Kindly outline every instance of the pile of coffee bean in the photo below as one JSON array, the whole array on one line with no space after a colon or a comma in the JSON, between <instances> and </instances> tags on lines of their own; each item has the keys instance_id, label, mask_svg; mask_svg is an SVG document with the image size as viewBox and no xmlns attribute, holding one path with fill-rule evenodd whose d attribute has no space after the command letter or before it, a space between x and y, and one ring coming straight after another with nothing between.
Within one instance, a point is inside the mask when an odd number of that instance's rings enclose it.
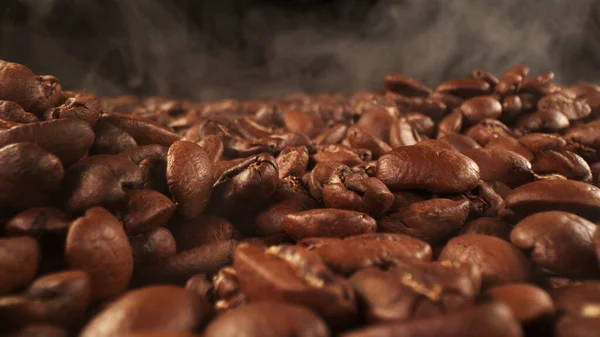
<instances>
[{"instance_id":1,"label":"pile of coffee bean","mask_svg":"<svg viewBox=\"0 0 600 337\"><path fill-rule=\"evenodd\" d=\"M4 336L255 337L437 337L600 336L600 316L600 198L600 86L587 82L565 87L554 82L554 72L533 76L525 65L517 65L499 76L479 69L431 88L398 73L384 77L385 90L351 94L295 94L273 100L200 102L153 97L96 97L85 91L64 91L55 76L38 76L25 66L0 60L0 334Z\"/></svg>"}]
</instances>

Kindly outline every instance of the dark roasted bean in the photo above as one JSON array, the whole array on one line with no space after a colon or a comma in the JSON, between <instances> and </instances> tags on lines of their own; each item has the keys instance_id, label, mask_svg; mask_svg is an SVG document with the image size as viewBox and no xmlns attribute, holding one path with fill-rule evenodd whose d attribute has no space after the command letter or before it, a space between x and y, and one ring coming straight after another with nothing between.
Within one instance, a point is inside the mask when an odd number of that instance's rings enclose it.
<instances>
[{"instance_id":1,"label":"dark roasted bean","mask_svg":"<svg viewBox=\"0 0 600 337\"><path fill-rule=\"evenodd\" d=\"M463 98L469 98L475 96L482 95L486 94L490 92L490 84L485 81L477 79L454 79L445 82L441 84L436 88L436 92L446 93L457 96Z\"/></svg>"},{"instance_id":2,"label":"dark roasted bean","mask_svg":"<svg viewBox=\"0 0 600 337\"><path fill-rule=\"evenodd\" d=\"M506 223L501 220L496 218L486 217L483 217L476 219L469 222L462 227L458 235L471 234L482 234L491 236L495 236L508 241L510 238L511 227Z\"/></svg>"},{"instance_id":3,"label":"dark roasted bean","mask_svg":"<svg viewBox=\"0 0 600 337\"><path fill-rule=\"evenodd\" d=\"M396 93L407 96L411 96L426 97L433 91L421 83L409 77L405 76L401 74L387 74L384 79L387 89Z\"/></svg>"},{"instance_id":4,"label":"dark roasted bean","mask_svg":"<svg viewBox=\"0 0 600 337\"><path fill-rule=\"evenodd\" d=\"M0 275L0 294L8 293L26 287L32 281L36 273L41 257L39 245L34 238L22 236L24 237L0 238L0 268L3 272Z\"/></svg>"},{"instance_id":5,"label":"dark roasted bean","mask_svg":"<svg viewBox=\"0 0 600 337\"><path fill-rule=\"evenodd\" d=\"M182 252L214 241L236 239L238 235L237 231L231 223L225 219L214 215L201 215L199 217L187 220L183 219L175 219L169 226L177 243L177 251Z\"/></svg>"},{"instance_id":6,"label":"dark roasted bean","mask_svg":"<svg viewBox=\"0 0 600 337\"><path fill-rule=\"evenodd\" d=\"M129 238L133 255L134 267L137 268L161 262L175 255L177 251L176 242L169 230L161 227Z\"/></svg>"},{"instance_id":7,"label":"dark roasted bean","mask_svg":"<svg viewBox=\"0 0 600 337\"><path fill-rule=\"evenodd\" d=\"M512 151L501 149L478 148L480 149L471 149L462 151L462 153L472 159L479 167L480 177L484 182L492 182L499 181L512 188L525 184L533 180L533 173L531 163L524 157Z\"/></svg>"},{"instance_id":8,"label":"dark roasted bean","mask_svg":"<svg viewBox=\"0 0 600 337\"><path fill-rule=\"evenodd\" d=\"M492 298L507 305L510 309L515 319L524 325L530 324L540 320L546 316L553 315L555 310L553 301L549 294L542 289L532 285L523 283L516 283L503 285L489 289L486 293Z\"/></svg>"},{"instance_id":9,"label":"dark roasted bean","mask_svg":"<svg viewBox=\"0 0 600 337\"><path fill-rule=\"evenodd\" d=\"M536 154L535 158L531 162L533 171L537 174L541 175L550 174L558 174L562 175L568 179L577 180L585 182L591 182L592 178L592 173L590 167L586 161L575 153L565 150L546 150Z\"/></svg>"},{"instance_id":10,"label":"dark roasted bean","mask_svg":"<svg viewBox=\"0 0 600 337\"><path fill-rule=\"evenodd\" d=\"M289 236L296 240L300 240L311 237L344 237L366 233L375 232L377 228L377 224L375 220L366 214L354 211L334 209L315 209L287 215L282 223L282 227Z\"/></svg>"}]
</instances>

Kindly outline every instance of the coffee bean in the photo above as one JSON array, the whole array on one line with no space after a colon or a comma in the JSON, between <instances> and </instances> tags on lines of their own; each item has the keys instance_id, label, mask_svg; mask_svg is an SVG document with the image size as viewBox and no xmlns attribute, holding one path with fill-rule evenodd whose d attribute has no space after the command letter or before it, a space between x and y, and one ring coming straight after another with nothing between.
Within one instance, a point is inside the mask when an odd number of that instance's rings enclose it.
<instances>
[{"instance_id":1,"label":"coffee bean","mask_svg":"<svg viewBox=\"0 0 600 337\"><path fill-rule=\"evenodd\" d=\"M185 218L192 218L201 214L207 205L213 189L213 165L212 161L206 152L199 146L191 142L183 141L176 141L169 149L167 163L167 173L166 173L169 189L174 198L179 204L178 213Z\"/></svg>"},{"instance_id":2,"label":"coffee bean","mask_svg":"<svg viewBox=\"0 0 600 337\"><path fill-rule=\"evenodd\" d=\"M520 186L533 180L532 164L524 157L512 151L500 149L479 148L481 149L471 149L462 151L462 153L474 161L479 168L480 177L483 181L490 182L499 181L512 188Z\"/></svg>"},{"instance_id":3,"label":"coffee bean","mask_svg":"<svg viewBox=\"0 0 600 337\"><path fill-rule=\"evenodd\" d=\"M590 106L583 100L571 99L559 93L553 93L545 96L538 101L537 106L537 110L545 110L552 109L560 111L570 121L577 121L586 118L591 112Z\"/></svg>"},{"instance_id":4,"label":"coffee bean","mask_svg":"<svg viewBox=\"0 0 600 337\"><path fill-rule=\"evenodd\" d=\"M348 130L346 139L352 148L362 149L366 149L370 151L374 159L378 158L385 153L386 153L393 149L386 143L381 139L366 132L359 127L355 126L351 126Z\"/></svg>"},{"instance_id":5,"label":"coffee bean","mask_svg":"<svg viewBox=\"0 0 600 337\"><path fill-rule=\"evenodd\" d=\"M370 177L365 177L361 174L349 174L345 176L344 182L333 182L333 180L323 188L323 201L326 207L333 208L353 210L366 213L372 216L377 217L383 215L391 206L395 197L379 179Z\"/></svg>"},{"instance_id":6,"label":"coffee bean","mask_svg":"<svg viewBox=\"0 0 600 337\"><path fill-rule=\"evenodd\" d=\"M523 103L519 95L509 95L502 98L502 111L501 118L503 121L510 122L514 121L523 111Z\"/></svg>"},{"instance_id":7,"label":"coffee bean","mask_svg":"<svg viewBox=\"0 0 600 337\"><path fill-rule=\"evenodd\" d=\"M560 319L557 324L555 330L554 336L559 337L591 337L595 336L600 328L600 320L596 317L587 317L567 316Z\"/></svg>"},{"instance_id":8,"label":"coffee bean","mask_svg":"<svg viewBox=\"0 0 600 337\"><path fill-rule=\"evenodd\" d=\"M479 144L484 147L486 146L489 141L500 136L504 136L509 135L509 136L513 133L506 125L499 121L494 119L484 119L477 124L470 128L465 132L465 135L473 139Z\"/></svg>"},{"instance_id":9,"label":"coffee bean","mask_svg":"<svg viewBox=\"0 0 600 337\"><path fill-rule=\"evenodd\" d=\"M495 93L504 96L512 94L518 92L525 81L530 71L529 67L522 65L518 65L509 69L504 73L500 76L499 81L495 88Z\"/></svg>"},{"instance_id":10,"label":"coffee bean","mask_svg":"<svg viewBox=\"0 0 600 337\"><path fill-rule=\"evenodd\" d=\"M122 225L112 214L100 207L95 207L87 210L84 215L73 222L69 229L66 244L65 253L69 266L73 269L78 269L87 272L90 278L93 301L100 300L120 294L125 291L130 281L133 269L133 261L132 250Z\"/></svg>"},{"instance_id":11,"label":"coffee bean","mask_svg":"<svg viewBox=\"0 0 600 337\"><path fill-rule=\"evenodd\" d=\"M494 299L507 305L510 309L514 317L522 324L529 324L533 322L538 321L545 316L554 314L554 305L552 299L549 294L542 289L532 285L521 283L516 283L499 286L489 289L486 294L490 296Z\"/></svg>"},{"instance_id":12,"label":"coffee bean","mask_svg":"<svg viewBox=\"0 0 600 337\"><path fill-rule=\"evenodd\" d=\"M60 158L64 166L67 167L85 156L85 155L92 145L94 140L94 132L87 122L75 119L60 119L58 120L39 122L26 124L14 127L8 130L0 130L0 148L10 144L25 142L35 143L40 147Z\"/></svg>"},{"instance_id":13,"label":"coffee bean","mask_svg":"<svg viewBox=\"0 0 600 337\"><path fill-rule=\"evenodd\" d=\"M23 237L0 238L0 268L3 272L0 275L0 294L8 293L17 290L26 286L32 281L37 271L41 256L40 249L36 240L30 237L22 236Z\"/></svg>"},{"instance_id":14,"label":"coffee bean","mask_svg":"<svg viewBox=\"0 0 600 337\"><path fill-rule=\"evenodd\" d=\"M324 146L328 145L337 144L341 142L345 138L347 131L348 127L341 123L337 123L330 125L320 134L312 140L315 145L320 146ZM362 117L361 121L366 118L367 117ZM386 112L383 113L387 114Z\"/></svg>"},{"instance_id":15,"label":"coffee bean","mask_svg":"<svg viewBox=\"0 0 600 337\"><path fill-rule=\"evenodd\" d=\"M32 324L27 326L16 331L12 331L4 336L9 337L67 337L68 335L67 331L64 329L56 326L44 324Z\"/></svg>"},{"instance_id":16,"label":"coffee bean","mask_svg":"<svg viewBox=\"0 0 600 337\"><path fill-rule=\"evenodd\" d=\"M460 133L463 127L463 122L464 118L462 113L460 109L455 109L441 120L438 125L438 131L437 138L441 138L450 134L456 133Z\"/></svg>"},{"instance_id":17,"label":"coffee bean","mask_svg":"<svg viewBox=\"0 0 600 337\"><path fill-rule=\"evenodd\" d=\"M458 234L460 235L469 234L482 234L486 235L493 236L509 241L510 236L511 228L508 224L497 218L487 217L483 217L476 219L469 222L462 227Z\"/></svg>"},{"instance_id":18,"label":"coffee bean","mask_svg":"<svg viewBox=\"0 0 600 337\"><path fill-rule=\"evenodd\" d=\"M309 159L309 155L307 147L291 147L283 150L276 159L279 170L279 178L282 179L288 176L301 177L306 171Z\"/></svg>"},{"instance_id":19,"label":"coffee bean","mask_svg":"<svg viewBox=\"0 0 600 337\"><path fill-rule=\"evenodd\" d=\"M84 327L81 333L81 337L93 337L114 336L133 332L137 333L158 331L169 332L192 332L201 327L210 315L210 307L205 300L182 288L165 285L148 287L127 292L124 296L110 304Z\"/></svg>"},{"instance_id":20,"label":"coffee bean","mask_svg":"<svg viewBox=\"0 0 600 337\"><path fill-rule=\"evenodd\" d=\"M47 110L44 114L45 120L64 118L70 118L79 119L88 122L93 128L99 118L101 111L100 105L97 99L93 96L78 96L67 99L62 105L55 108Z\"/></svg>"},{"instance_id":21,"label":"coffee bean","mask_svg":"<svg viewBox=\"0 0 600 337\"><path fill-rule=\"evenodd\" d=\"M127 194L130 189L140 186L142 180L141 171L135 163L125 156L113 155L95 155L75 163L66 170L64 182L62 188L62 192L65 198L65 206L68 211L75 212L80 212L94 206L105 206L111 208L125 202L127 198Z\"/></svg>"},{"instance_id":22,"label":"coffee bean","mask_svg":"<svg viewBox=\"0 0 600 337\"><path fill-rule=\"evenodd\" d=\"M482 148L476 141L469 137L462 135L458 133L451 133L439 138L439 141L449 144L453 148L461 152L470 149Z\"/></svg>"},{"instance_id":23,"label":"coffee bean","mask_svg":"<svg viewBox=\"0 0 600 337\"><path fill-rule=\"evenodd\" d=\"M596 258L592 237L596 229L596 225L576 215L564 212L552 211L536 213L527 217L518 223L511 233L511 241L518 247L530 253L532 261L541 272L571 277L582 277L595 276L600 272Z\"/></svg>"},{"instance_id":24,"label":"coffee bean","mask_svg":"<svg viewBox=\"0 0 600 337\"><path fill-rule=\"evenodd\" d=\"M417 202L399 209L395 212L381 219L379 223L381 231L387 232L407 234L434 245L443 241L458 230L464 223L469 213L469 204L467 200L454 200L438 198Z\"/></svg>"},{"instance_id":25,"label":"coffee bean","mask_svg":"<svg viewBox=\"0 0 600 337\"><path fill-rule=\"evenodd\" d=\"M370 160L370 151L367 158L363 159L357 151L345 146L336 144L334 145L328 145L328 146L319 148L312 158L315 162L320 163L326 161L334 161L342 163L349 166L352 166L360 164L365 160Z\"/></svg>"},{"instance_id":26,"label":"coffee bean","mask_svg":"<svg viewBox=\"0 0 600 337\"><path fill-rule=\"evenodd\" d=\"M37 116L29 112L27 112L18 104L14 102L10 101L0 100L0 119L21 124L25 124L29 123L38 122L39 120Z\"/></svg>"},{"instance_id":27,"label":"coffee bean","mask_svg":"<svg viewBox=\"0 0 600 337\"><path fill-rule=\"evenodd\" d=\"M428 137L434 137L436 129L435 123L432 118L422 113L416 112L406 113L405 117L415 131L419 134L424 135Z\"/></svg>"},{"instance_id":28,"label":"coffee bean","mask_svg":"<svg viewBox=\"0 0 600 337\"><path fill-rule=\"evenodd\" d=\"M215 309L219 312L226 311L247 304L247 298L240 288L239 281L237 277L237 273L235 269L231 267L224 267L213 277L215 304Z\"/></svg>"},{"instance_id":29,"label":"coffee bean","mask_svg":"<svg viewBox=\"0 0 600 337\"><path fill-rule=\"evenodd\" d=\"M469 98L475 96L484 95L490 92L490 84L485 81L477 79L455 79L444 82L437 87L435 91L442 93L446 93L457 96L463 98Z\"/></svg>"},{"instance_id":30,"label":"coffee bean","mask_svg":"<svg viewBox=\"0 0 600 337\"><path fill-rule=\"evenodd\" d=\"M472 189L476 186L479 179L479 169L474 161L465 156L453 151L425 146L414 145L398 148L378 159L377 177L393 191L412 189L422 189L437 193L461 193Z\"/></svg>"},{"instance_id":31,"label":"coffee bean","mask_svg":"<svg viewBox=\"0 0 600 337\"><path fill-rule=\"evenodd\" d=\"M42 240L49 237L52 239L55 237L65 237L71 222L71 217L66 213L58 209L50 207L42 207L40 208L31 208L16 215L6 223L5 232L7 236L30 236Z\"/></svg>"},{"instance_id":32,"label":"coffee bean","mask_svg":"<svg viewBox=\"0 0 600 337\"><path fill-rule=\"evenodd\" d=\"M132 190L127 193L127 197L126 208L122 217L125 230L129 235L134 235L149 231L165 225L174 214L177 207L172 201L162 194L152 190Z\"/></svg>"},{"instance_id":33,"label":"coffee bean","mask_svg":"<svg viewBox=\"0 0 600 337\"><path fill-rule=\"evenodd\" d=\"M279 302L274 302L265 301L250 304L241 308L234 309L220 316L208 325L204 333L204 337L229 337L238 336L241 331L248 337L291 337L295 336L316 337L329 337L330 333L329 329L322 319L306 308L296 305Z\"/></svg>"},{"instance_id":34,"label":"coffee bean","mask_svg":"<svg viewBox=\"0 0 600 337\"><path fill-rule=\"evenodd\" d=\"M593 220L598 219L598 211L600 208L600 189L586 183L570 180L540 180L520 186L509 193L505 199L505 203L506 207L515 212L517 216L523 217L537 212L554 210L561 211L570 212L588 219Z\"/></svg>"},{"instance_id":35,"label":"coffee bean","mask_svg":"<svg viewBox=\"0 0 600 337\"><path fill-rule=\"evenodd\" d=\"M487 71L480 69L476 69L472 71L471 76L474 79L486 81L492 88L496 85L497 85L499 81L497 77L493 74Z\"/></svg>"},{"instance_id":36,"label":"coffee bean","mask_svg":"<svg viewBox=\"0 0 600 337\"><path fill-rule=\"evenodd\" d=\"M534 153L534 154L546 150L555 150L562 149L566 147L566 141L559 136L550 134L534 133L529 134L525 135L518 138L518 141Z\"/></svg>"},{"instance_id":37,"label":"coffee bean","mask_svg":"<svg viewBox=\"0 0 600 337\"><path fill-rule=\"evenodd\" d=\"M312 237L343 237L366 233L375 232L377 228L377 222L366 214L354 211L334 209L315 209L287 215L282 224L284 231L291 237L296 240Z\"/></svg>"},{"instance_id":38,"label":"coffee bean","mask_svg":"<svg viewBox=\"0 0 600 337\"><path fill-rule=\"evenodd\" d=\"M156 144L169 146L180 139L178 135L159 124L146 119L138 118L117 113L112 112L110 113L103 113L101 116L101 120L112 124L131 135L134 138L138 145L145 145Z\"/></svg>"},{"instance_id":39,"label":"coffee bean","mask_svg":"<svg viewBox=\"0 0 600 337\"><path fill-rule=\"evenodd\" d=\"M568 179L586 182L591 182L592 178L592 172L587 162L582 158L573 152L565 150L548 150L537 153L534 159L531 163L532 167L536 174L544 175L545 174L560 174Z\"/></svg>"},{"instance_id":40,"label":"coffee bean","mask_svg":"<svg viewBox=\"0 0 600 337\"><path fill-rule=\"evenodd\" d=\"M99 121L94 127L95 139L91 149L92 152L96 154L117 154L137 148L137 144L134 138L126 132L110 123L105 121Z\"/></svg>"},{"instance_id":41,"label":"coffee bean","mask_svg":"<svg viewBox=\"0 0 600 337\"><path fill-rule=\"evenodd\" d=\"M359 269L374 267L386 268L404 260L415 260L430 261L432 253L430 246L425 242L407 235L386 233L370 233L348 237L344 239L330 238L309 238L298 242L299 246L305 247L317 253L328 267L335 271L348 276Z\"/></svg>"},{"instance_id":42,"label":"coffee bean","mask_svg":"<svg viewBox=\"0 0 600 337\"><path fill-rule=\"evenodd\" d=\"M441 336L456 337L460 336L467 337L483 336L496 337L519 337L524 335L519 324L513 316L510 310L506 305L499 303L490 303L457 311L447 314L401 322L381 324L342 334L341 337L364 337L387 336L426 337Z\"/></svg>"},{"instance_id":43,"label":"coffee bean","mask_svg":"<svg viewBox=\"0 0 600 337\"><path fill-rule=\"evenodd\" d=\"M487 149L501 149L511 151L516 153L522 156L529 161L530 161L535 157L531 150L526 147L517 139L511 136L503 135L489 140L485 147Z\"/></svg>"},{"instance_id":44,"label":"coffee bean","mask_svg":"<svg viewBox=\"0 0 600 337\"><path fill-rule=\"evenodd\" d=\"M129 238L133 255L133 260L135 269L141 266L145 266L150 265L164 261L176 254L177 250L176 242L169 230L165 228L160 227Z\"/></svg>"},{"instance_id":45,"label":"coffee bean","mask_svg":"<svg viewBox=\"0 0 600 337\"><path fill-rule=\"evenodd\" d=\"M214 241L236 239L239 235L238 231L230 222L223 218L211 215L203 215L189 220L177 219L169 225L177 244L177 248L179 252L185 251Z\"/></svg>"},{"instance_id":46,"label":"coffee bean","mask_svg":"<svg viewBox=\"0 0 600 337\"><path fill-rule=\"evenodd\" d=\"M402 95L409 96L427 97L433 91L421 83L412 78L405 76L401 74L389 74L385 76L384 82L388 90Z\"/></svg>"},{"instance_id":47,"label":"coffee bean","mask_svg":"<svg viewBox=\"0 0 600 337\"><path fill-rule=\"evenodd\" d=\"M212 296L213 287L213 283L208 279L207 274L201 273L195 275L187 280L185 288L196 295L205 299L210 302L212 302L213 294Z\"/></svg>"},{"instance_id":48,"label":"coffee bean","mask_svg":"<svg viewBox=\"0 0 600 337\"><path fill-rule=\"evenodd\" d=\"M526 282L531 280L531 266L525 255L516 247L510 243L496 237L479 234L466 234L452 239L448 242L440 254L439 260L444 260L455 261L460 263L475 264L481 270L483 287L487 287L514 282Z\"/></svg>"},{"instance_id":49,"label":"coffee bean","mask_svg":"<svg viewBox=\"0 0 600 337\"><path fill-rule=\"evenodd\" d=\"M0 148L0 205L9 209L22 210L27 208L46 205L51 202L52 195L59 190L65 172L59 158L33 143L16 143Z\"/></svg>"},{"instance_id":50,"label":"coffee bean","mask_svg":"<svg viewBox=\"0 0 600 337\"><path fill-rule=\"evenodd\" d=\"M467 100L463 102L459 109L464 117L472 124L475 124L480 121L484 119L489 118L497 119L502 113L502 106L496 98L492 96L479 96Z\"/></svg>"},{"instance_id":51,"label":"coffee bean","mask_svg":"<svg viewBox=\"0 0 600 337\"><path fill-rule=\"evenodd\" d=\"M336 275L325 266L317 254L303 248L294 246L274 246L266 249L242 243L235 251L234 260L234 265L242 290L251 301L272 300L281 300L285 302L302 305L314 310L324 317L333 327L340 327L352 325L357 309L353 290L347 280Z\"/></svg>"}]
</instances>

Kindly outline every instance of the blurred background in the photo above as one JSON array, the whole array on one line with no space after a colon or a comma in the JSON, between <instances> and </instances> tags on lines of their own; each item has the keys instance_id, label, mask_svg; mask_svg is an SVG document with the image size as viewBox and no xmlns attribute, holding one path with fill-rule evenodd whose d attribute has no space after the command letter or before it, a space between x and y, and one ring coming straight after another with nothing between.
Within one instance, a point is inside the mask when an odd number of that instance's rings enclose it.
<instances>
[{"instance_id":1,"label":"blurred background","mask_svg":"<svg viewBox=\"0 0 600 337\"><path fill-rule=\"evenodd\" d=\"M397 0L148 0L2 0L0 6L0 59L26 64L36 72L56 75L66 88L85 88L106 96L127 93L200 99L273 97L296 91L348 92L381 87L384 74L401 71L432 86L447 78L465 76L474 68L479 67L498 73L517 63L526 63L536 72L556 71L559 82L569 83L581 80L600 81L600 1L592 0Z\"/></svg>"}]
</instances>

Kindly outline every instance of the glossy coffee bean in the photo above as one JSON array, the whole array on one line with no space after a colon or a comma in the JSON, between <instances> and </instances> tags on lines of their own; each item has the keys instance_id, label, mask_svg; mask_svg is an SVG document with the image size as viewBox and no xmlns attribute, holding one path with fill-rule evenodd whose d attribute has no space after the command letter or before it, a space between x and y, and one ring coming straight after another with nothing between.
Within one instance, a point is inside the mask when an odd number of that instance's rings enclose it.
<instances>
[{"instance_id":1,"label":"glossy coffee bean","mask_svg":"<svg viewBox=\"0 0 600 337\"><path fill-rule=\"evenodd\" d=\"M521 283L515 283L498 286L490 289L485 293L492 298L507 305L510 309L514 317L522 324L531 323L553 314L555 310L553 301L549 294L541 288L529 284Z\"/></svg>"},{"instance_id":2,"label":"glossy coffee bean","mask_svg":"<svg viewBox=\"0 0 600 337\"><path fill-rule=\"evenodd\" d=\"M291 237L296 240L300 240L311 237L344 237L366 233L375 232L377 228L377 224L375 220L366 214L354 211L334 209L315 209L287 215L282 224L284 231Z\"/></svg>"},{"instance_id":3,"label":"glossy coffee bean","mask_svg":"<svg viewBox=\"0 0 600 337\"><path fill-rule=\"evenodd\" d=\"M137 148L137 143L133 137L119 128L108 122L100 121L94 127L95 138L91 150L94 154L117 154Z\"/></svg>"},{"instance_id":4,"label":"glossy coffee bean","mask_svg":"<svg viewBox=\"0 0 600 337\"><path fill-rule=\"evenodd\" d=\"M586 161L578 155L570 151L564 150L546 150L536 154L535 158L531 162L533 171L537 174L543 175L546 174L559 174L571 180L577 180L590 183L592 179L592 173L590 167Z\"/></svg>"},{"instance_id":5,"label":"glossy coffee bean","mask_svg":"<svg viewBox=\"0 0 600 337\"><path fill-rule=\"evenodd\" d=\"M23 237L0 238L0 268L3 272L0 275L0 294L4 294L26 287L33 279L36 273L41 258L40 249L36 240L30 237L22 236Z\"/></svg>"},{"instance_id":6,"label":"glossy coffee bean","mask_svg":"<svg viewBox=\"0 0 600 337\"><path fill-rule=\"evenodd\" d=\"M225 311L242 306L247 304L248 300L246 296L240 287L236 270L232 267L223 267L213 277L213 295L215 299L214 307L219 312Z\"/></svg>"},{"instance_id":7,"label":"glossy coffee bean","mask_svg":"<svg viewBox=\"0 0 600 337\"><path fill-rule=\"evenodd\" d=\"M480 121L487 118L492 118L497 119L502 113L502 106L496 98L492 96L480 96L465 100L459 108L463 115L471 124L475 124Z\"/></svg>"},{"instance_id":8,"label":"glossy coffee bean","mask_svg":"<svg viewBox=\"0 0 600 337\"><path fill-rule=\"evenodd\" d=\"M495 236L502 239L509 241L511 229L510 225L497 218L487 217L480 217L482 218L475 219L465 224L461 229L458 234L460 235L469 234L482 234L491 236Z\"/></svg>"},{"instance_id":9,"label":"glossy coffee bean","mask_svg":"<svg viewBox=\"0 0 600 337\"><path fill-rule=\"evenodd\" d=\"M501 149L493 149L486 148L482 149L473 149L462 151L462 153L472 159L479 167L480 177L483 181L490 182L500 181L510 187L514 188L527 183L533 180L533 173L531 163L524 157L512 151Z\"/></svg>"},{"instance_id":10,"label":"glossy coffee bean","mask_svg":"<svg viewBox=\"0 0 600 337\"><path fill-rule=\"evenodd\" d=\"M389 74L385 76L384 82L388 90L389 90L402 95L409 96L427 97L432 91L432 90L416 80L407 76L400 74Z\"/></svg>"},{"instance_id":11,"label":"glossy coffee bean","mask_svg":"<svg viewBox=\"0 0 600 337\"><path fill-rule=\"evenodd\" d=\"M180 137L165 127L159 124L146 119L138 118L116 113L105 113L101 116L101 120L112 124L131 135L139 146L144 145L156 144L169 146L175 142L180 140Z\"/></svg>"},{"instance_id":12,"label":"glossy coffee bean","mask_svg":"<svg viewBox=\"0 0 600 337\"><path fill-rule=\"evenodd\" d=\"M155 264L169 259L177 253L177 249L176 242L171 233L167 228L160 227L134 236L130 236L129 240L130 242L133 256L134 268L136 269L140 267Z\"/></svg>"},{"instance_id":13,"label":"glossy coffee bean","mask_svg":"<svg viewBox=\"0 0 600 337\"><path fill-rule=\"evenodd\" d=\"M174 219L169 227L177 243L177 248L179 252L185 251L214 241L235 239L239 234L235 227L227 220L218 216L208 215L201 215L199 217L187 220L179 219Z\"/></svg>"},{"instance_id":14,"label":"glossy coffee bean","mask_svg":"<svg viewBox=\"0 0 600 337\"><path fill-rule=\"evenodd\" d=\"M153 230L166 224L176 211L177 207L170 199L158 192L151 190L143 190L141 189L128 192L126 205L126 209L122 217L125 230L129 235L134 235Z\"/></svg>"}]
</instances>

